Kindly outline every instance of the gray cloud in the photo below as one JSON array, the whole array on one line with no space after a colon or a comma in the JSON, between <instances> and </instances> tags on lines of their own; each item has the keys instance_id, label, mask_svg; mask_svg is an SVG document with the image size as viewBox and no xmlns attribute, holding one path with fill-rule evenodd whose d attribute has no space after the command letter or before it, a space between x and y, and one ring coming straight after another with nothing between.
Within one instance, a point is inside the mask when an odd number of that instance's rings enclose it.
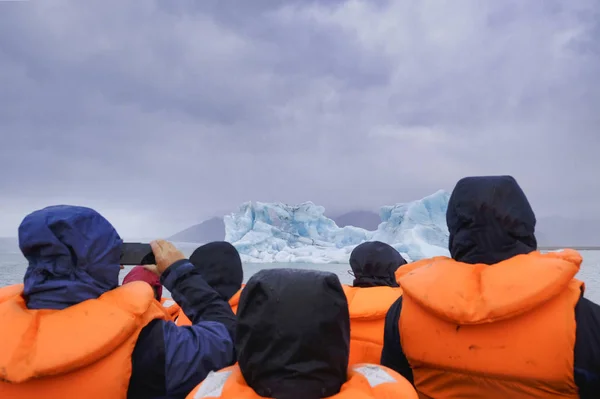
<instances>
[{"instance_id":1,"label":"gray cloud","mask_svg":"<svg viewBox=\"0 0 600 399\"><path fill-rule=\"evenodd\" d=\"M55 0L51 2L0 2L0 166L4 172L0 177L0 235L13 235L24 213L50 203L65 202L92 205L106 214L125 235L166 234L217 213L232 211L243 200L298 202L311 199L334 212L360 207L367 208L419 198L441 188L450 190L460 176L478 174L512 174L522 183L539 215L599 216L595 199L600 193L595 171L599 170L600 82L600 4L596 0L527 2L517 1L271 1L233 2L149 1L141 2Z\"/></svg>"}]
</instances>

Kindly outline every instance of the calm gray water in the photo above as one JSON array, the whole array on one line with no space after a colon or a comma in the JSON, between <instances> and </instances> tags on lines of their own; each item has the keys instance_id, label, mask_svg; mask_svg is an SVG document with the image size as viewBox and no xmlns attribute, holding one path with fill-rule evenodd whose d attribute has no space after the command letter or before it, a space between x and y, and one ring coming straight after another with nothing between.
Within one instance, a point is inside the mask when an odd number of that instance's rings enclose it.
<instances>
[{"instance_id":1,"label":"calm gray water","mask_svg":"<svg viewBox=\"0 0 600 399\"><path fill-rule=\"evenodd\" d=\"M24 274L27 263L17 247L15 239L4 239L0 238L0 287L21 282ZM333 272L338 275L342 283L347 284L352 283L352 276L347 272L351 269L348 264L325 264L271 263L264 264L252 263L244 264L244 283L254 274L260 270L264 269L283 268L294 268L320 270ZM581 251L584 261L582 265L581 270L577 277L586 283L586 291L585 296L595 302L600 304L600 251ZM121 280L131 268L127 266L120 274ZM183 252L189 256L187 248L182 248Z\"/></svg>"}]
</instances>

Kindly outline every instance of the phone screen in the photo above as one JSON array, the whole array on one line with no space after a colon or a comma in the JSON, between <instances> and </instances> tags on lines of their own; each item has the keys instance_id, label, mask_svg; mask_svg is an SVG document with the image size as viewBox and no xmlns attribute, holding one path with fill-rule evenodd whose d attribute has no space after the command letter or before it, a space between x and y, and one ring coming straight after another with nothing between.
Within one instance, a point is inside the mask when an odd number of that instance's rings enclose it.
<instances>
[{"instance_id":1,"label":"phone screen","mask_svg":"<svg viewBox=\"0 0 600 399\"><path fill-rule=\"evenodd\" d=\"M154 264L156 263L154 255L151 248L150 244L140 243L123 243L122 248L120 264L123 265L143 265Z\"/></svg>"}]
</instances>

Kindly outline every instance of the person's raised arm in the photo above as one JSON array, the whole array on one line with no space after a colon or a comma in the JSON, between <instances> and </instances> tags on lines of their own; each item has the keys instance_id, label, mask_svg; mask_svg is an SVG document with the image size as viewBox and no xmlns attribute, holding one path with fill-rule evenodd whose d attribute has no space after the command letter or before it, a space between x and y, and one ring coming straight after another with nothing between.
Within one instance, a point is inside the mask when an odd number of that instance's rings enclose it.
<instances>
[{"instance_id":1,"label":"person's raised arm","mask_svg":"<svg viewBox=\"0 0 600 399\"><path fill-rule=\"evenodd\" d=\"M203 321L214 321L223 323L233 338L236 320L235 316L230 306L203 278L191 262L171 243L163 240L156 240L151 243L152 249L156 259L156 264L148 267L160 276L161 282L171 293L173 298L180 306L185 314L191 321L193 325Z\"/></svg>"},{"instance_id":2,"label":"person's raised arm","mask_svg":"<svg viewBox=\"0 0 600 399\"><path fill-rule=\"evenodd\" d=\"M146 267L161 276L161 283L172 293L173 297L192 321L193 325L179 327L171 321L158 321L147 328L140 335L133 358L134 368L131 381L136 387L151 384L158 385L150 390L155 393L159 392L167 397L183 397L206 377L209 372L218 370L233 364L236 359L233 338L236 319L229 305L203 279L180 251L170 243L160 240L151 243L157 264ZM148 377L153 378L155 382L148 381Z\"/></svg>"}]
</instances>

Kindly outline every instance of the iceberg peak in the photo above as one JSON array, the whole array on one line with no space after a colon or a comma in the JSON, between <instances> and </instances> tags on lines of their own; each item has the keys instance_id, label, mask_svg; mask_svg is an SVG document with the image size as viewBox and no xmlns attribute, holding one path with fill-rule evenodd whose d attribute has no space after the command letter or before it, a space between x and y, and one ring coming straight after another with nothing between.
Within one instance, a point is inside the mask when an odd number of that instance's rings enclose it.
<instances>
[{"instance_id":1,"label":"iceberg peak","mask_svg":"<svg viewBox=\"0 0 600 399\"><path fill-rule=\"evenodd\" d=\"M381 223L376 231L369 231L358 227L348 226L340 228L333 220L325 216L325 208L309 201L296 205L280 203L246 202L240 205L238 211L224 217L226 235L225 240L230 242L237 248L245 262L257 262L346 263L353 248L363 242L373 240L385 242L395 247L408 260L416 260L427 257L441 255L448 255L448 230L446 226L445 216L449 198L449 194L442 189L435 193L417 201L382 207L380 211Z\"/></svg>"}]
</instances>

